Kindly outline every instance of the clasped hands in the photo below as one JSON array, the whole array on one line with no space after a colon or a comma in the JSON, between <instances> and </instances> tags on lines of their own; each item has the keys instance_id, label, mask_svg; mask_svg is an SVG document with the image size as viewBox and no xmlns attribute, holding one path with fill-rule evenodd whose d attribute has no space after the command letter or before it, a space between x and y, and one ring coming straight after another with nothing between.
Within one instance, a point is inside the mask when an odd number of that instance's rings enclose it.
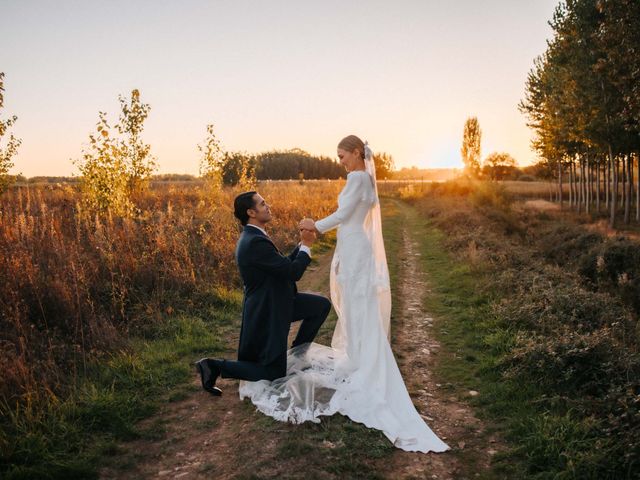
<instances>
[{"instance_id":1,"label":"clasped hands","mask_svg":"<svg viewBox=\"0 0 640 480\"><path fill-rule=\"evenodd\" d=\"M315 227L315 222L310 218L303 218L299 223L301 241L303 245L311 246L317 237L317 231Z\"/></svg>"}]
</instances>

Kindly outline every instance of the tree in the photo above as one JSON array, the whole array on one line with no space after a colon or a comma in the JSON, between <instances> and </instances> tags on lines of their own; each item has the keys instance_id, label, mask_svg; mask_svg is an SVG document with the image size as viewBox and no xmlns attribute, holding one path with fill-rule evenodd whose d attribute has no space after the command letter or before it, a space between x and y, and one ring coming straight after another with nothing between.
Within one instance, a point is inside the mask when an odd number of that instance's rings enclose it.
<instances>
[{"instance_id":1,"label":"tree","mask_svg":"<svg viewBox=\"0 0 640 480\"><path fill-rule=\"evenodd\" d=\"M541 180L552 180L555 178L556 172L555 168L545 159L542 159L537 162L531 165L522 168L522 170L525 175L529 175Z\"/></svg>"},{"instance_id":2,"label":"tree","mask_svg":"<svg viewBox=\"0 0 640 480\"><path fill-rule=\"evenodd\" d=\"M481 146L481 131L477 117L470 117L465 122L461 152L462 160L465 167L465 172L469 175L475 177L479 176L480 168Z\"/></svg>"},{"instance_id":3,"label":"tree","mask_svg":"<svg viewBox=\"0 0 640 480\"><path fill-rule=\"evenodd\" d=\"M255 156L239 152L226 152L223 147L221 142L215 134L213 123L207 126L207 134L204 145L198 145L197 148L202 154L200 165L200 174L216 188L220 188L223 184L230 186L236 186L247 191L256 187L256 170L257 160Z\"/></svg>"},{"instance_id":4,"label":"tree","mask_svg":"<svg viewBox=\"0 0 640 480\"><path fill-rule=\"evenodd\" d=\"M517 162L510 154L494 152L485 158L482 169L482 176L494 180L503 180L512 176L512 175L517 169Z\"/></svg>"},{"instance_id":5,"label":"tree","mask_svg":"<svg viewBox=\"0 0 640 480\"><path fill-rule=\"evenodd\" d=\"M570 182L570 204L589 213L595 199L596 212L600 207L603 186L607 206L610 210L610 225L614 226L620 205L624 210L625 223L629 221L631 204L633 200L632 183L634 176L634 159L640 148L640 90L638 86L640 78L640 37L637 26L640 21L640 3L635 0L566 0L557 7L550 23L555 35L548 43L546 52L536 60L527 80L525 100L520 103L520 110L530 118L528 124L537 134L532 144L542 158L555 165L559 188L561 193L563 172L568 166ZM640 194L636 199L636 216L640 220ZM638 183L637 191L640 192L640 176L636 176Z\"/></svg>"},{"instance_id":6,"label":"tree","mask_svg":"<svg viewBox=\"0 0 640 480\"><path fill-rule=\"evenodd\" d=\"M614 124L621 123L627 134L624 138L624 154L626 158L622 158L623 166L626 159L626 186L624 193L625 223L629 223L634 167L634 156L638 161L638 173L636 177L636 221L640 221L640 51L640 35L638 35L638 26L640 22L640 3L636 0L598 0L594 6L599 15L599 24L593 35L603 53L598 60L595 69L598 75L605 78L606 84L615 87L611 96L619 98L621 107L609 112ZM611 226L615 220L615 213L612 208ZM616 172L613 178L618 178Z\"/></svg>"},{"instance_id":7,"label":"tree","mask_svg":"<svg viewBox=\"0 0 640 480\"><path fill-rule=\"evenodd\" d=\"M22 141L16 138L13 133L9 133L6 145L2 146L3 137L8 133L9 128L12 127L17 120L17 116L14 115L4 120L0 116L0 194L6 190L12 181L8 174L9 170L14 166L12 159L15 155ZM0 113L4 105L4 73L0 71Z\"/></svg>"},{"instance_id":8,"label":"tree","mask_svg":"<svg viewBox=\"0 0 640 480\"><path fill-rule=\"evenodd\" d=\"M96 133L89 134L89 145L83 152L82 159L76 162L82 175L81 182L81 188L83 203L93 211L110 211L119 216L129 215L134 212L134 205L130 197L129 180L126 163L119 140L111 135L112 130L107 120L105 112L99 112L99 120L96 127Z\"/></svg>"},{"instance_id":9,"label":"tree","mask_svg":"<svg viewBox=\"0 0 640 480\"><path fill-rule=\"evenodd\" d=\"M239 152L234 152L230 153L226 152L224 155L221 173L223 184L231 186L238 186L246 189L255 186L255 173L256 161L255 157Z\"/></svg>"},{"instance_id":10,"label":"tree","mask_svg":"<svg viewBox=\"0 0 640 480\"><path fill-rule=\"evenodd\" d=\"M335 161L328 157L319 156L314 156L298 148L294 148L286 151L271 151L258 154L256 158L256 175L258 179L263 180L299 179L299 175L302 173L305 179L331 179L344 178L346 174L344 167Z\"/></svg>"},{"instance_id":11,"label":"tree","mask_svg":"<svg viewBox=\"0 0 640 480\"><path fill-rule=\"evenodd\" d=\"M200 175L209 181L215 187L220 187L222 184L222 174L225 158L225 154L221 142L215 134L213 123L206 126L207 134L204 145L196 146L202 155L200 163Z\"/></svg>"},{"instance_id":12,"label":"tree","mask_svg":"<svg viewBox=\"0 0 640 480\"><path fill-rule=\"evenodd\" d=\"M141 102L139 90L133 89L129 100L121 95L119 97L121 112L119 122L116 128L120 134L124 136L120 141L122 155L126 165L130 194L138 193L147 187L149 178L156 167L155 161L150 155L150 145L144 143L141 138L144 122L148 116L150 109L150 105Z\"/></svg>"},{"instance_id":13,"label":"tree","mask_svg":"<svg viewBox=\"0 0 640 480\"><path fill-rule=\"evenodd\" d=\"M82 174L81 187L84 202L90 209L104 212L108 210L117 215L130 215L136 210L132 198L148 186L148 181L155 167L154 159L150 155L150 146L142 141L141 137L144 122L150 110L150 106L141 102L139 90L133 89L130 101L119 95L121 110L118 124L111 128L105 112L99 112L99 119L95 133L89 135L89 147L83 150L82 159L75 162ZM112 135L114 131L120 135Z\"/></svg>"},{"instance_id":14,"label":"tree","mask_svg":"<svg viewBox=\"0 0 640 480\"><path fill-rule=\"evenodd\" d=\"M395 169L395 164L393 158L390 154L384 152L373 154L373 159L375 167L376 175L376 179L382 180L391 178L392 174Z\"/></svg>"}]
</instances>

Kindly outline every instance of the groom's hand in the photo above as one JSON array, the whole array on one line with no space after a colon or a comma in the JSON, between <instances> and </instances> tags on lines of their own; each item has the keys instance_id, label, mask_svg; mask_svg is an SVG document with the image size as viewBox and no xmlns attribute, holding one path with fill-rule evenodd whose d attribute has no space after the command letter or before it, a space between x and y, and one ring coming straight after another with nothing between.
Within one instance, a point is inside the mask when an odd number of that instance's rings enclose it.
<instances>
[{"instance_id":1,"label":"groom's hand","mask_svg":"<svg viewBox=\"0 0 640 480\"><path fill-rule=\"evenodd\" d=\"M308 229L301 229L300 232L301 241L302 245L304 245L310 248L313 244L316 239L316 232Z\"/></svg>"}]
</instances>

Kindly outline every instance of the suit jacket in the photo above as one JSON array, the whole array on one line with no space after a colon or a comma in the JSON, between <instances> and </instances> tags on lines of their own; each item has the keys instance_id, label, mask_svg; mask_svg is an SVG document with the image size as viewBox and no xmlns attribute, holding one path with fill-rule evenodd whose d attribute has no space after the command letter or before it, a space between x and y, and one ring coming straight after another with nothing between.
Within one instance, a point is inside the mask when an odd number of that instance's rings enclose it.
<instances>
[{"instance_id":1,"label":"suit jacket","mask_svg":"<svg viewBox=\"0 0 640 480\"><path fill-rule=\"evenodd\" d=\"M286 358L287 340L293 313L293 305L297 291L295 282L301 278L310 261L310 257L296 247L289 256L283 256L269 238L259 230L251 226L245 226L237 243L235 254L236 260L244 286L243 312L238 354L238 360L255 362L266 366Z\"/></svg>"}]
</instances>

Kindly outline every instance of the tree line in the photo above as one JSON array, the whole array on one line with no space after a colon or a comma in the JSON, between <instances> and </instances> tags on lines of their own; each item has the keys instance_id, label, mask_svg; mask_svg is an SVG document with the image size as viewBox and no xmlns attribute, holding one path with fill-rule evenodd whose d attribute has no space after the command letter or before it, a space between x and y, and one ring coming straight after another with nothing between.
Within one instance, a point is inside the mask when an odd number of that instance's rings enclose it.
<instances>
[{"instance_id":1,"label":"tree line","mask_svg":"<svg viewBox=\"0 0 640 480\"><path fill-rule=\"evenodd\" d=\"M634 205L636 221L640 221L640 176L637 171L640 148L640 4L637 0L567 0L558 5L549 23L553 30L553 38L547 42L547 50L535 60L526 82L525 97L518 106L528 119L528 125L536 131L533 145L546 167L554 172L558 185L556 198L562 204L568 195L569 205L587 213L598 213L605 207L612 228L621 214L625 224L629 224Z\"/></svg>"},{"instance_id":2,"label":"tree line","mask_svg":"<svg viewBox=\"0 0 640 480\"><path fill-rule=\"evenodd\" d=\"M314 156L303 150L298 148L287 150L277 150L255 154L250 154L239 152L226 152L216 134L214 125L210 123L207 127L207 132L204 144L197 146L202 155L200 170L201 175L215 183L227 185L236 185L245 182L248 177L256 180L329 179L346 178L346 173L344 167L334 160L325 156ZM391 177L395 168L394 158L386 152L374 153L374 162L378 179L387 179Z\"/></svg>"}]
</instances>

